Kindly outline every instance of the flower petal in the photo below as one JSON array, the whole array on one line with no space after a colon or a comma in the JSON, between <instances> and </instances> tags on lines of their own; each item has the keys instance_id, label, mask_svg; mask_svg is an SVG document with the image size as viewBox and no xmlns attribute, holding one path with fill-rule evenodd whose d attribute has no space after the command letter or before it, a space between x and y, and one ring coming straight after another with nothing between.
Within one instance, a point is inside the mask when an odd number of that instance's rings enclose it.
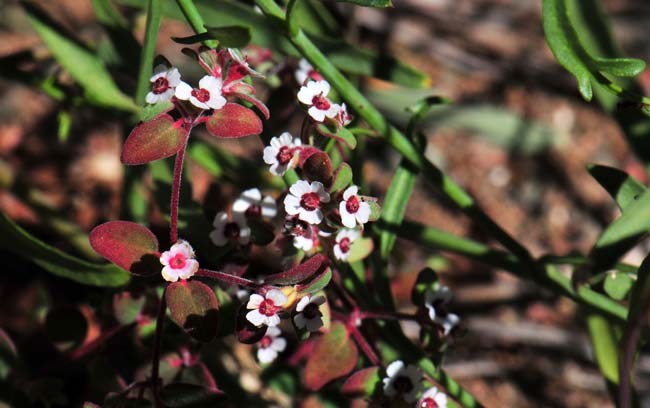
<instances>
[{"instance_id":1,"label":"flower petal","mask_svg":"<svg viewBox=\"0 0 650 408\"><path fill-rule=\"evenodd\" d=\"M302 312L306 306L310 303L310 296L304 296L304 297L300 299L296 306L296 311L298 312Z\"/></svg>"},{"instance_id":2,"label":"flower petal","mask_svg":"<svg viewBox=\"0 0 650 408\"><path fill-rule=\"evenodd\" d=\"M274 305L278 307L285 305L288 300L287 296L282 292L281 291L276 289L272 289L266 293L265 298L270 300L273 301Z\"/></svg>"},{"instance_id":3,"label":"flower petal","mask_svg":"<svg viewBox=\"0 0 650 408\"><path fill-rule=\"evenodd\" d=\"M344 191L343 196L344 200L346 200L346 201L350 199L350 197L355 196L358 194L358 186L354 185L351 185Z\"/></svg>"},{"instance_id":4,"label":"flower petal","mask_svg":"<svg viewBox=\"0 0 650 408\"><path fill-rule=\"evenodd\" d=\"M251 295L247 304L247 309L255 309L259 308L260 305L264 299L265 298L258 294L251 294Z\"/></svg>"},{"instance_id":5,"label":"flower petal","mask_svg":"<svg viewBox=\"0 0 650 408\"><path fill-rule=\"evenodd\" d=\"M183 100L187 100L191 97L192 87L183 81L181 81L176 87L175 91L175 95L177 99Z\"/></svg>"},{"instance_id":6,"label":"flower petal","mask_svg":"<svg viewBox=\"0 0 650 408\"><path fill-rule=\"evenodd\" d=\"M261 314L257 309L249 311L246 315L246 319L252 324L257 327L260 327L265 324L267 320L265 315Z\"/></svg>"}]
</instances>

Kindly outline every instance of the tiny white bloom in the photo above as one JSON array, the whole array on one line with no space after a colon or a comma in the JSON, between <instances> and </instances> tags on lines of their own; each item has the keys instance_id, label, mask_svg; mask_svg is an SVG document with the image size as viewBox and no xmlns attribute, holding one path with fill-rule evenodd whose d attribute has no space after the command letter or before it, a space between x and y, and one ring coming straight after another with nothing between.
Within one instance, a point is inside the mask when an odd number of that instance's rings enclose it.
<instances>
[{"instance_id":1,"label":"tiny white bloom","mask_svg":"<svg viewBox=\"0 0 650 408\"><path fill-rule=\"evenodd\" d=\"M179 279L188 279L195 274L199 267L198 261L195 259L195 255L191 246L187 241L179 240L169 250L162 253L159 260L163 266L161 274L166 281L175 282Z\"/></svg>"},{"instance_id":2,"label":"tiny white bloom","mask_svg":"<svg viewBox=\"0 0 650 408\"><path fill-rule=\"evenodd\" d=\"M351 245L360 235L358 230L352 229L343 229L338 232L335 238L335 244L333 248L334 254L337 260L346 261L349 256L349 253Z\"/></svg>"},{"instance_id":3,"label":"tiny white bloom","mask_svg":"<svg viewBox=\"0 0 650 408\"><path fill-rule=\"evenodd\" d=\"M159 64L154 70L154 75L150 78L151 86L151 91L146 96L146 102L149 104L153 104L169 100L175 94L175 89L181 82L181 76L177 68L172 67L170 68L163 64Z\"/></svg>"},{"instance_id":4,"label":"tiny white bloom","mask_svg":"<svg viewBox=\"0 0 650 408\"><path fill-rule=\"evenodd\" d=\"M222 93L222 79L211 75L205 75L199 82L199 87L194 89L189 85L182 81L177 85L175 93L176 97L181 100L188 100L195 106L201 109L221 109L227 102Z\"/></svg>"},{"instance_id":5,"label":"tiny white bloom","mask_svg":"<svg viewBox=\"0 0 650 408\"><path fill-rule=\"evenodd\" d=\"M435 387L431 387L425 391L421 397L416 404L416 408L447 408L447 395L441 392Z\"/></svg>"},{"instance_id":6,"label":"tiny white bloom","mask_svg":"<svg viewBox=\"0 0 650 408\"><path fill-rule=\"evenodd\" d=\"M284 132L278 137L273 137L270 142L270 145L264 148L263 155L264 162L271 165L270 172L275 175L281 176L289 169L294 168L298 161L299 153L299 149L297 147L301 146L301 141L298 137L294 139L290 133Z\"/></svg>"},{"instance_id":7,"label":"tiny white bloom","mask_svg":"<svg viewBox=\"0 0 650 408\"><path fill-rule=\"evenodd\" d=\"M305 85L301 87L297 95L299 101L309 106L308 113L316 122L323 122L326 117L333 119L338 115L340 109L340 105L334 103L326 97L330 90L330 86L328 82L324 80L318 81L310 81Z\"/></svg>"},{"instance_id":8,"label":"tiny white bloom","mask_svg":"<svg viewBox=\"0 0 650 408\"><path fill-rule=\"evenodd\" d=\"M322 221L324 216L321 210L321 204L330 202L330 195L325 189L322 183L315 181L310 183L303 180L299 180L291 186L287 195L284 200L285 211L290 215L298 215L298 218L311 224L318 224Z\"/></svg>"},{"instance_id":9,"label":"tiny white bloom","mask_svg":"<svg viewBox=\"0 0 650 408\"><path fill-rule=\"evenodd\" d=\"M418 367L410 364L406 367L400 359L391 363L386 369L387 377L383 378L383 388L385 395L391 398L400 397L405 401L411 403L416 401L417 395L422 390L422 373Z\"/></svg>"},{"instance_id":10,"label":"tiny white bloom","mask_svg":"<svg viewBox=\"0 0 650 408\"><path fill-rule=\"evenodd\" d=\"M370 204L361 200L358 196L358 186L352 185L345 190L343 194L343 201L340 202L339 207L340 214L343 225L349 228L354 228L357 224L362 225L368 222L371 212Z\"/></svg>"},{"instance_id":11,"label":"tiny white bloom","mask_svg":"<svg viewBox=\"0 0 650 408\"><path fill-rule=\"evenodd\" d=\"M287 345L286 339L280 336L281 332L279 328L275 327L268 327L264 336L257 344L257 358L260 363L270 363L276 359L279 353L285 350Z\"/></svg>"},{"instance_id":12,"label":"tiny white bloom","mask_svg":"<svg viewBox=\"0 0 650 408\"><path fill-rule=\"evenodd\" d=\"M299 66L295 73L295 77L298 84L302 85L308 80L313 80L318 81L323 79L322 77L307 60L303 58L299 62Z\"/></svg>"},{"instance_id":13,"label":"tiny white bloom","mask_svg":"<svg viewBox=\"0 0 650 408\"><path fill-rule=\"evenodd\" d=\"M322 314L320 311L319 306L325 303L326 300L324 296L318 296L312 297L308 295L299 300L295 310L298 312L294 317L294 322L297 328L302 329L306 327L309 332L314 332L320 329L323 325Z\"/></svg>"},{"instance_id":14,"label":"tiny white bloom","mask_svg":"<svg viewBox=\"0 0 650 408\"><path fill-rule=\"evenodd\" d=\"M250 241L251 235L251 231L247 224L244 215L237 213L233 213L232 221L229 221L227 212L222 211L217 214L214 219L213 224L214 229L209 236L214 245L221 247L224 246L231 241L237 242L242 245L247 245Z\"/></svg>"},{"instance_id":15,"label":"tiny white bloom","mask_svg":"<svg viewBox=\"0 0 650 408\"><path fill-rule=\"evenodd\" d=\"M247 309L252 309L246 315L247 320L257 327L260 327L264 325L272 327L276 326L281 322L278 313L287 302L288 298L280 290L272 289L267 292L264 297L258 294L253 294L251 295L247 304Z\"/></svg>"},{"instance_id":16,"label":"tiny white bloom","mask_svg":"<svg viewBox=\"0 0 650 408\"><path fill-rule=\"evenodd\" d=\"M424 305L428 312L429 318L434 322L440 324L443 328L444 335L446 336L458 325L460 318L455 314L448 312L446 306L450 302L452 295L450 290L447 286L438 284L434 291L428 289L425 293L425 298Z\"/></svg>"},{"instance_id":17,"label":"tiny white bloom","mask_svg":"<svg viewBox=\"0 0 650 408\"><path fill-rule=\"evenodd\" d=\"M301 220L296 216L290 216L286 218L284 227L285 229L284 233L293 236L293 244L295 248L300 249L307 252L313 249L318 243L318 236L319 232L317 227Z\"/></svg>"},{"instance_id":18,"label":"tiny white bloom","mask_svg":"<svg viewBox=\"0 0 650 408\"><path fill-rule=\"evenodd\" d=\"M341 126L347 126L352 121L352 117L347 110L347 107L345 103L342 103L338 114L337 119Z\"/></svg>"},{"instance_id":19,"label":"tiny white bloom","mask_svg":"<svg viewBox=\"0 0 650 408\"><path fill-rule=\"evenodd\" d=\"M277 214L277 210L275 200L270 196L262 197L262 194L260 190L256 188L252 188L242 192L238 199L233 204L233 212L239 214L251 217L261 217L267 220L273 218Z\"/></svg>"}]
</instances>

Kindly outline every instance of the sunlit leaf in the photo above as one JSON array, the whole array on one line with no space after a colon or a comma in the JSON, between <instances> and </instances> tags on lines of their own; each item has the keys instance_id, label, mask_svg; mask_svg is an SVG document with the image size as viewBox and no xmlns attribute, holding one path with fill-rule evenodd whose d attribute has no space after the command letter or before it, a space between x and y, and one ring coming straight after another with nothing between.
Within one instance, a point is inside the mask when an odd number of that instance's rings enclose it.
<instances>
[{"instance_id":1,"label":"sunlit leaf","mask_svg":"<svg viewBox=\"0 0 650 408\"><path fill-rule=\"evenodd\" d=\"M135 223L124 221L110 221L94 228L90 234L90 243L95 251L121 268L135 274L142 275L147 275L159 272L162 267L158 259L158 242L154 234L145 227Z\"/></svg>"},{"instance_id":2,"label":"sunlit leaf","mask_svg":"<svg viewBox=\"0 0 650 408\"><path fill-rule=\"evenodd\" d=\"M620 209L623 210L636 200L647 188L634 178L626 173L615 168L596 164L591 164L587 166L588 171L615 200Z\"/></svg>"},{"instance_id":3,"label":"sunlit leaf","mask_svg":"<svg viewBox=\"0 0 650 408\"><path fill-rule=\"evenodd\" d=\"M134 165L143 164L168 157L177 153L184 145L187 141L189 133L182 119L174 120L169 114L161 114L153 119L141 123L134 128L129 135L123 147L121 158L122 163L130 165Z\"/></svg>"},{"instance_id":4,"label":"sunlit leaf","mask_svg":"<svg viewBox=\"0 0 650 408\"><path fill-rule=\"evenodd\" d=\"M603 288L608 295L612 298L619 301L624 299L627 295L631 289L634 283L634 279L629 275L625 273L615 272L611 273L608 273L603 284Z\"/></svg>"},{"instance_id":5,"label":"sunlit leaf","mask_svg":"<svg viewBox=\"0 0 650 408\"><path fill-rule=\"evenodd\" d=\"M311 258L304 262L286 271L279 273L267 276L264 281L268 284L275 285L290 285L303 282L314 276L329 266L329 260L324 254L316 254Z\"/></svg>"},{"instance_id":6,"label":"sunlit leaf","mask_svg":"<svg viewBox=\"0 0 650 408\"><path fill-rule=\"evenodd\" d=\"M362 237L353 241L350 247L349 251L349 255L346 261L352 263L366 258L374 250L374 245L372 239L366 237Z\"/></svg>"},{"instance_id":7,"label":"sunlit leaf","mask_svg":"<svg viewBox=\"0 0 650 408\"><path fill-rule=\"evenodd\" d=\"M340 322L334 322L331 326L330 331L315 340L314 351L309 355L304 372L304 381L307 388L311 390L318 390L331 381L346 375L355 367L358 357L358 350L355 344L351 338L345 325Z\"/></svg>"},{"instance_id":8,"label":"sunlit leaf","mask_svg":"<svg viewBox=\"0 0 650 408\"><path fill-rule=\"evenodd\" d=\"M165 297L173 321L195 339L202 342L209 342L215 337L217 332L218 312L218 304L214 291L208 286L198 281L194 280L186 281L183 280L169 284L167 288Z\"/></svg>"},{"instance_id":9,"label":"sunlit leaf","mask_svg":"<svg viewBox=\"0 0 650 408\"><path fill-rule=\"evenodd\" d=\"M352 374L343 384L341 391L344 395L350 398L356 398L361 397L366 398L375 394L379 388L382 380L379 367L374 366L363 369Z\"/></svg>"},{"instance_id":10,"label":"sunlit leaf","mask_svg":"<svg viewBox=\"0 0 650 408\"><path fill-rule=\"evenodd\" d=\"M220 138L238 138L246 136L260 134L263 129L261 119L251 110L241 105L233 103L228 103L222 108L217 110L206 120L206 129L214 136Z\"/></svg>"},{"instance_id":11,"label":"sunlit leaf","mask_svg":"<svg viewBox=\"0 0 650 408\"><path fill-rule=\"evenodd\" d=\"M344 162L339 165L334 175L334 179L330 188L330 192L334 192L342 190L349 186L352 182L353 175L352 174L352 170L347 163Z\"/></svg>"}]
</instances>

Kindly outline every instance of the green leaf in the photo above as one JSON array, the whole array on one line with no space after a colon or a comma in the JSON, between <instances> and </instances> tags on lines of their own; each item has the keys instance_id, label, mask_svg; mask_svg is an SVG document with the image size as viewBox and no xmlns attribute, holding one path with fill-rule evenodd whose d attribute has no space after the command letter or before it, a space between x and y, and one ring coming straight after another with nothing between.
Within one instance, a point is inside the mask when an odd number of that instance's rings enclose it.
<instances>
[{"instance_id":1,"label":"green leaf","mask_svg":"<svg viewBox=\"0 0 650 408\"><path fill-rule=\"evenodd\" d=\"M624 210L646 191L646 187L634 178L622 171L611 167L595 164L591 164L586 167L589 172L614 199L621 210Z\"/></svg>"},{"instance_id":2,"label":"green leaf","mask_svg":"<svg viewBox=\"0 0 650 408\"><path fill-rule=\"evenodd\" d=\"M332 138L340 142L344 143L351 149L355 149L357 142L355 136L346 127L341 127L337 129L333 125L319 124L315 127L318 133L325 137Z\"/></svg>"},{"instance_id":3,"label":"green leaf","mask_svg":"<svg viewBox=\"0 0 650 408\"><path fill-rule=\"evenodd\" d=\"M377 221L381 216L382 212L382 210L379 204L375 201L367 201L370 206L371 212L370 216L369 217L369 222Z\"/></svg>"},{"instance_id":4,"label":"green leaf","mask_svg":"<svg viewBox=\"0 0 650 408\"><path fill-rule=\"evenodd\" d=\"M110 74L100 59L71 39L63 35L62 30L53 25L49 19L33 5L26 3L22 3L26 10L30 22L45 44L57 60L84 89L87 97L90 101L100 106L135 112L139 109L129 97L122 93L113 80Z\"/></svg>"},{"instance_id":5,"label":"green leaf","mask_svg":"<svg viewBox=\"0 0 650 408\"><path fill-rule=\"evenodd\" d=\"M135 297L129 292L123 292L117 293L113 296L113 309L116 320L123 325L127 325L136 322L146 302L145 296Z\"/></svg>"},{"instance_id":6,"label":"green leaf","mask_svg":"<svg viewBox=\"0 0 650 408\"><path fill-rule=\"evenodd\" d=\"M337 2L350 3L362 6L369 7L393 7L391 0L337 0Z\"/></svg>"},{"instance_id":7,"label":"green leaf","mask_svg":"<svg viewBox=\"0 0 650 408\"><path fill-rule=\"evenodd\" d=\"M559 63L577 79L580 92L585 100L590 101L593 95L592 83L596 82L605 84L608 80L600 74L605 73L615 76L624 77L636 76L645 69L645 64L642 60L627 58L603 58L591 56L582 44L571 20L571 15L574 11L572 7L573 2L565 0L543 0L542 6L543 26L546 40L552 52Z\"/></svg>"},{"instance_id":8,"label":"green leaf","mask_svg":"<svg viewBox=\"0 0 650 408\"><path fill-rule=\"evenodd\" d=\"M321 274L314 278L307 284L298 285L296 289L299 297L315 293L324 289L328 285L331 280L332 276L332 272L331 268L326 268Z\"/></svg>"},{"instance_id":9,"label":"green leaf","mask_svg":"<svg viewBox=\"0 0 650 408\"><path fill-rule=\"evenodd\" d=\"M352 182L353 176L351 167L346 163L342 162L337 169L334 175L334 179L331 186L329 190L331 192L335 192L343 190L349 186Z\"/></svg>"},{"instance_id":10,"label":"green leaf","mask_svg":"<svg viewBox=\"0 0 650 408\"><path fill-rule=\"evenodd\" d=\"M600 370L605 380L614 384L618 384L618 360L617 339L612 324L605 318L596 314L589 314L587 317L587 324L591 340L593 352Z\"/></svg>"},{"instance_id":11,"label":"green leaf","mask_svg":"<svg viewBox=\"0 0 650 408\"><path fill-rule=\"evenodd\" d=\"M393 226L399 226L403 220L407 205L414 188L417 172L407 167L406 163L404 159L396 170L383 203L383 209L381 214L381 218L384 223ZM394 245L396 238L396 234L391 231L385 230L380 233L380 252L382 259L387 259Z\"/></svg>"},{"instance_id":12,"label":"green leaf","mask_svg":"<svg viewBox=\"0 0 650 408\"><path fill-rule=\"evenodd\" d=\"M382 378L380 374L380 368L375 366L363 369L352 374L345 382L342 387L341 391L347 398L367 398L373 396L381 388Z\"/></svg>"},{"instance_id":13,"label":"green leaf","mask_svg":"<svg viewBox=\"0 0 650 408\"><path fill-rule=\"evenodd\" d=\"M67 254L47 244L31 235L8 218L4 213L0 213L0 248L4 249L33 262L52 274L75 281L82 284L96 286L108 286L113 287L125 285L130 278L127 272L112 264L104 265L94 264Z\"/></svg>"},{"instance_id":14,"label":"green leaf","mask_svg":"<svg viewBox=\"0 0 650 408\"><path fill-rule=\"evenodd\" d=\"M369 256L372 252L374 248L374 244L372 239L366 237L362 237L353 241L350 247L349 255L346 262L351 263L359 261Z\"/></svg>"},{"instance_id":15,"label":"green leaf","mask_svg":"<svg viewBox=\"0 0 650 408\"><path fill-rule=\"evenodd\" d=\"M634 279L629 275L625 273L622 273L615 271L607 274L604 283L604 289L607 294L612 298L619 301L623 300L627 295L631 289L634 283Z\"/></svg>"},{"instance_id":16,"label":"green leaf","mask_svg":"<svg viewBox=\"0 0 650 408\"><path fill-rule=\"evenodd\" d=\"M148 121L158 116L163 113L167 112L174 108L173 102L167 101L163 101L165 102L160 102L152 105L148 104L142 109L140 117L140 121L144 122Z\"/></svg>"},{"instance_id":17,"label":"green leaf","mask_svg":"<svg viewBox=\"0 0 650 408\"><path fill-rule=\"evenodd\" d=\"M230 48L244 48L251 40L251 28L247 26L235 25L229 26L213 27L205 26L206 32L186 37L172 37L172 40L180 44L185 44L189 45L199 43L207 40L214 39L219 41L220 46Z\"/></svg>"},{"instance_id":18,"label":"green leaf","mask_svg":"<svg viewBox=\"0 0 650 408\"><path fill-rule=\"evenodd\" d=\"M340 322L334 322L331 326L330 331L318 338L315 342L313 352L309 355L304 372L304 379L306 387L311 390L318 390L331 381L346 375L355 367L358 357L358 349L350 337L346 327Z\"/></svg>"},{"instance_id":19,"label":"green leaf","mask_svg":"<svg viewBox=\"0 0 650 408\"><path fill-rule=\"evenodd\" d=\"M625 240L630 240L635 239L646 233L650 230L650 190L646 190L639 198L629 205L620 217L610 224L601 236L596 245L597 248L600 248L619 244Z\"/></svg>"},{"instance_id":20,"label":"green leaf","mask_svg":"<svg viewBox=\"0 0 650 408\"><path fill-rule=\"evenodd\" d=\"M216 335L217 331L218 309L218 305L215 293L210 287L198 281L194 280L187 281L182 280L168 285L165 296L170 312L173 321L195 339L202 342L210 342Z\"/></svg>"}]
</instances>

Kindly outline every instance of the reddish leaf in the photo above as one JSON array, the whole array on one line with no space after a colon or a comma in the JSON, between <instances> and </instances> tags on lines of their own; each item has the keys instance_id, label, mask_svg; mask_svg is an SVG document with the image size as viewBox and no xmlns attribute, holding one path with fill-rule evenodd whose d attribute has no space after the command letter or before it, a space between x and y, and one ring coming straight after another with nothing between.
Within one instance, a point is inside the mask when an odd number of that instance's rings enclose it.
<instances>
[{"instance_id":1,"label":"reddish leaf","mask_svg":"<svg viewBox=\"0 0 650 408\"><path fill-rule=\"evenodd\" d=\"M264 103L255 97L249 94L235 92L232 94L239 98L249 102L257 107L267 120L270 118L270 114L269 110Z\"/></svg>"},{"instance_id":2,"label":"reddish leaf","mask_svg":"<svg viewBox=\"0 0 650 408\"><path fill-rule=\"evenodd\" d=\"M172 320L190 335L197 340L203 342L210 342L216 335L217 331L218 309L218 304L214 291L208 286L198 281L194 280L188 281L183 280L169 284L167 288L165 298L170 310Z\"/></svg>"},{"instance_id":3,"label":"reddish leaf","mask_svg":"<svg viewBox=\"0 0 650 408\"><path fill-rule=\"evenodd\" d=\"M145 227L132 222L122 221L111 221L95 227L90 234L90 244L96 252L123 269L139 275L145 275L160 272L161 266L158 260L158 242L154 234Z\"/></svg>"},{"instance_id":4,"label":"reddish leaf","mask_svg":"<svg viewBox=\"0 0 650 408\"><path fill-rule=\"evenodd\" d=\"M323 151L315 147L306 145L307 146L302 146L300 149L299 161L298 162L298 167L302 167L306 161L307 160L313 155L319 153L323 153Z\"/></svg>"},{"instance_id":5,"label":"reddish leaf","mask_svg":"<svg viewBox=\"0 0 650 408\"><path fill-rule=\"evenodd\" d=\"M333 176L332 164L328 155L324 152L319 152L311 155L303 164L302 169L306 178L311 181L321 181L327 188L332 184Z\"/></svg>"},{"instance_id":6,"label":"reddish leaf","mask_svg":"<svg viewBox=\"0 0 650 408\"><path fill-rule=\"evenodd\" d=\"M260 118L251 110L241 105L233 103L228 103L222 108L214 111L213 115L207 119L206 124L207 129L213 136L221 138L238 138L250 135L260 134L262 131L262 123Z\"/></svg>"},{"instance_id":7,"label":"reddish leaf","mask_svg":"<svg viewBox=\"0 0 650 408\"><path fill-rule=\"evenodd\" d=\"M332 324L330 331L316 340L313 352L309 357L304 371L305 383L306 387L312 390L318 390L331 381L346 375L355 367L358 357L358 350L355 344L350 337L346 327L341 322L336 322Z\"/></svg>"},{"instance_id":8,"label":"reddish leaf","mask_svg":"<svg viewBox=\"0 0 650 408\"><path fill-rule=\"evenodd\" d=\"M121 158L122 163L129 165L133 165L142 164L171 156L178 152L186 142L189 134L188 130L184 127L182 118L176 121L168 114L161 114L161 115L140 124L133 129L129 135L123 147Z\"/></svg>"},{"instance_id":9,"label":"reddish leaf","mask_svg":"<svg viewBox=\"0 0 650 408\"><path fill-rule=\"evenodd\" d=\"M267 330L266 326L258 327L255 326L246 319L246 315L249 311L244 304L240 306L237 314L236 327L236 332L238 340L242 343L247 344L254 344L261 340L264 336Z\"/></svg>"},{"instance_id":10,"label":"reddish leaf","mask_svg":"<svg viewBox=\"0 0 650 408\"><path fill-rule=\"evenodd\" d=\"M375 366L363 369L352 374L345 382L342 387L342 393L349 398L364 397L372 396L377 389L377 387L381 382L381 377L379 374L380 367Z\"/></svg>"},{"instance_id":11,"label":"reddish leaf","mask_svg":"<svg viewBox=\"0 0 650 408\"><path fill-rule=\"evenodd\" d=\"M322 254L316 254L316 255L299 265L295 266L295 267L283 272L267 276L265 279L265 283L273 285L293 285L307 280L329 266L329 259Z\"/></svg>"}]
</instances>

